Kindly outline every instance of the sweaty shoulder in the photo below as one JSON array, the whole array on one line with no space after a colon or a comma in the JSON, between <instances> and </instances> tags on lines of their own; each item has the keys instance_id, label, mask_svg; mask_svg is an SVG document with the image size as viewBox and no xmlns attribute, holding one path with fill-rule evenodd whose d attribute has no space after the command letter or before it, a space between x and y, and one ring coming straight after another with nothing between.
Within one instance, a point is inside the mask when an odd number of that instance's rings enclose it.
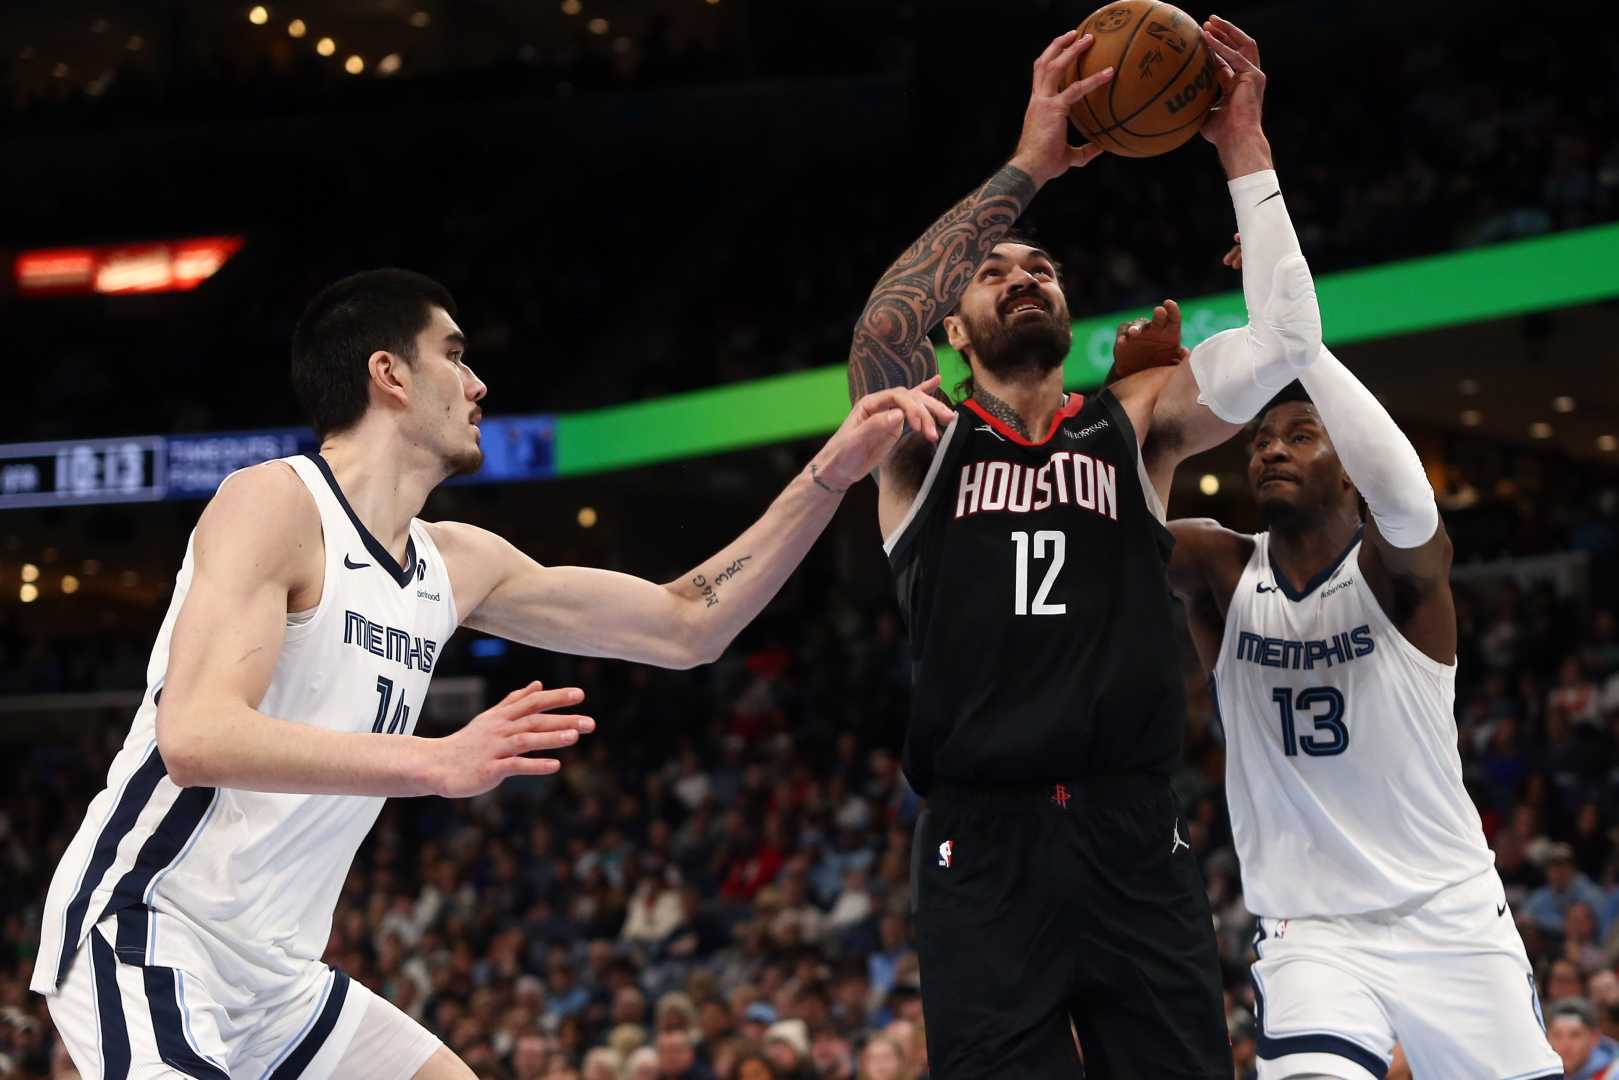
<instances>
[{"instance_id":1,"label":"sweaty shoulder","mask_svg":"<svg viewBox=\"0 0 1619 1080\"><path fill-rule=\"evenodd\" d=\"M1170 565L1171 582L1176 592L1185 597L1208 591L1219 598L1221 606L1234 588L1254 550L1254 537L1228 529L1212 518L1184 518L1168 521L1168 527L1176 542Z\"/></svg>"},{"instance_id":2,"label":"sweaty shoulder","mask_svg":"<svg viewBox=\"0 0 1619 1080\"><path fill-rule=\"evenodd\" d=\"M286 583L295 608L300 606L298 593L313 588L317 599L322 580L323 538L319 512L311 493L289 465L275 460L247 468L229 478L216 492L199 519L192 547L198 567Z\"/></svg>"}]
</instances>

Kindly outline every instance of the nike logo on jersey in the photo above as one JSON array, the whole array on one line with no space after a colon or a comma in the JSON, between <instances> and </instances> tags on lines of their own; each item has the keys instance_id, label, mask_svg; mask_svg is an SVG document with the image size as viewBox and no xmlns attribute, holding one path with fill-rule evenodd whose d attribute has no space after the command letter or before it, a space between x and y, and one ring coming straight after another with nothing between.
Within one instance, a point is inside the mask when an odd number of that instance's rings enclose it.
<instances>
[{"instance_id":1,"label":"nike logo on jersey","mask_svg":"<svg viewBox=\"0 0 1619 1080\"><path fill-rule=\"evenodd\" d=\"M1497 906L1497 913L1498 917L1502 916L1505 912L1507 908L1506 902L1503 902Z\"/></svg>"},{"instance_id":2,"label":"nike logo on jersey","mask_svg":"<svg viewBox=\"0 0 1619 1080\"><path fill-rule=\"evenodd\" d=\"M1276 591L1278 591L1278 587L1274 586L1267 587L1264 583L1259 583L1256 587L1257 592L1261 594Z\"/></svg>"},{"instance_id":3,"label":"nike logo on jersey","mask_svg":"<svg viewBox=\"0 0 1619 1080\"><path fill-rule=\"evenodd\" d=\"M986 424L977 426L976 431L986 432L992 435L999 440L1003 442L1007 441L1004 436L997 432L990 426Z\"/></svg>"},{"instance_id":4,"label":"nike logo on jersey","mask_svg":"<svg viewBox=\"0 0 1619 1080\"><path fill-rule=\"evenodd\" d=\"M350 557L345 554L344 559L344 566L349 569L358 569L367 568L373 564L367 563L357 563L352 561Z\"/></svg>"}]
</instances>

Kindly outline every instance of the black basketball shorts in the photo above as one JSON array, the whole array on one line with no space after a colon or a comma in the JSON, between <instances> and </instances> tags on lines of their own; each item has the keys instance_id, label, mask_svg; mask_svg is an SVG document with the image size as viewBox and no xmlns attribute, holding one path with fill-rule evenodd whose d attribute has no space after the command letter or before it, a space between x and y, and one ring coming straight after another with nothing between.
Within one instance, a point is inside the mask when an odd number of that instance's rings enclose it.
<instances>
[{"instance_id":1,"label":"black basketball shorts","mask_svg":"<svg viewBox=\"0 0 1619 1080\"><path fill-rule=\"evenodd\" d=\"M1230 1080L1233 1064L1225 1025L1217 947L1204 884L1166 778L1134 776L1015 788L944 788L933 792L918 822L913 857L915 924L931 1075L937 1080L1001 1077L1107 1080Z\"/></svg>"}]
</instances>

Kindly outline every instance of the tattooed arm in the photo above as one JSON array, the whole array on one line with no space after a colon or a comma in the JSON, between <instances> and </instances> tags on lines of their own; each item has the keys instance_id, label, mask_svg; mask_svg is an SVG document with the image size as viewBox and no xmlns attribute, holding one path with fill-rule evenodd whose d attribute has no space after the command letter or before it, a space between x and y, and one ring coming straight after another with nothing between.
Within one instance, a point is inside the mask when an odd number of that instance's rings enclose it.
<instances>
[{"instance_id":1,"label":"tattooed arm","mask_svg":"<svg viewBox=\"0 0 1619 1080\"><path fill-rule=\"evenodd\" d=\"M1112 79L1111 68L1062 88L1064 73L1093 42L1071 30L1053 41L1034 63L1032 92L1018 146L1012 160L930 226L885 272L870 296L855 329L849 360L850 399L884 388L915 386L937 373L937 361L928 334L955 308L981 262L1014 225L1042 185L1071 168L1086 164L1102 151L1094 145L1068 145L1068 108L1081 97ZM932 451L927 443L907 435L879 474L881 500L879 514L884 523L903 515L890 512L913 496Z\"/></svg>"},{"instance_id":2,"label":"tattooed arm","mask_svg":"<svg viewBox=\"0 0 1619 1080\"><path fill-rule=\"evenodd\" d=\"M449 573L453 601L465 625L522 643L577 654L620 658L667 667L688 667L712 661L771 600L832 517L845 491L891 451L904 424L932 439L954 414L930 395L936 382L913 388L895 388L861 398L835 434L748 530L674 581L661 584L627 574L587 567L543 566L494 533L467 524L444 522L429 525Z\"/></svg>"},{"instance_id":3,"label":"tattooed arm","mask_svg":"<svg viewBox=\"0 0 1619 1080\"><path fill-rule=\"evenodd\" d=\"M980 263L1023 213L1038 189L1035 180L1018 165L1009 163L938 219L885 272L868 299L855 330L849 361L849 384L851 401L881 388L914 386L937 373L937 360L928 334L955 307Z\"/></svg>"}]
</instances>

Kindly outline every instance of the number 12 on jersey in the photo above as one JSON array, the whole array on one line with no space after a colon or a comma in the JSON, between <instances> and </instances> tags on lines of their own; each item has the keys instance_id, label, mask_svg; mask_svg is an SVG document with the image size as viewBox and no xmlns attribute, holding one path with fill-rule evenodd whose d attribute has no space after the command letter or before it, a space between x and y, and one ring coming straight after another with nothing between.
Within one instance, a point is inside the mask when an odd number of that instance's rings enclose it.
<instances>
[{"instance_id":1,"label":"number 12 on jersey","mask_svg":"<svg viewBox=\"0 0 1619 1080\"><path fill-rule=\"evenodd\" d=\"M1056 530L1041 530L1033 533L1032 540L1028 531L1013 531L1011 536L1015 549L1015 576L1014 615L1066 615L1066 603L1048 603L1048 596L1065 561L1066 536L1063 532ZM1050 560L1031 607L1029 600L1030 558L1034 560Z\"/></svg>"},{"instance_id":2,"label":"number 12 on jersey","mask_svg":"<svg viewBox=\"0 0 1619 1080\"><path fill-rule=\"evenodd\" d=\"M1284 756L1296 756L1301 748L1307 756L1331 756L1342 754L1349 746L1349 732L1343 720L1345 701L1343 693L1337 687L1309 687L1294 694L1291 688L1281 687L1273 689L1272 699L1279 706ZM1297 736L1297 713L1302 713L1312 721L1317 735ZM1317 705L1325 705L1319 715L1315 711Z\"/></svg>"}]
</instances>

